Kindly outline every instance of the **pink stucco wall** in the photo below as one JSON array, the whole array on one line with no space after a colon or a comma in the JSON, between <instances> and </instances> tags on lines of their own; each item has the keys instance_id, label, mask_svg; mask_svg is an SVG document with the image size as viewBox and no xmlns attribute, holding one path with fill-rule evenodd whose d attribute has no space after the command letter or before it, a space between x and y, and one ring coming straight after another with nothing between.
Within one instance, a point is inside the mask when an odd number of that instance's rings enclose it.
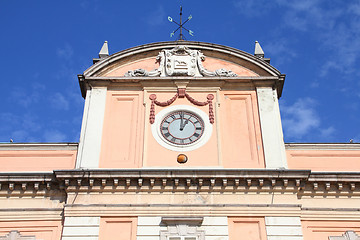
<instances>
[{"instance_id":1,"label":"pink stucco wall","mask_svg":"<svg viewBox=\"0 0 360 240\"><path fill-rule=\"evenodd\" d=\"M248 240L265 240L267 239L266 235L265 224L264 218L258 217L229 217L228 221L229 225L229 240L245 239Z\"/></svg>"},{"instance_id":2,"label":"pink stucco wall","mask_svg":"<svg viewBox=\"0 0 360 240\"><path fill-rule=\"evenodd\" d=\"M75 165L77 150L2 150L0 153L0 172L7 172L11 171L16 172L25 171L23 172L32 171L51 171L57 169L74 169Z\"/></svg>"},{"instance_id":3,"label":"pink stucco wall","mask_svg":"<svg viewBox=\"0 0 360 240\"><path fill-rule=\"evenodd\" d=\"M179 165L176 160L177 156L184 152L169 150L159 144L152 135L151 125L149 121L149 114L151 102L149 98L149 94L156 93L158 101L163 102L173 97L176 92L172 91L159 92L155 91L149 91L143 96L143 91L125 91L109 90L107 95L100 161L100 168L127 168L150 167L210 167L243 168L264 168L264 159L257 102L255 91L222 91L219 95L219 99L215 98L213 102L215 117L212 134L207 143L199 148L185 153L190 160L184 165ZM199 101L204 102L208 94L212 93L216 97L217 93L213 91L188 92L190 96ZM170 106L183 105L195 106L184 97L179 98ZM208 114L209 106L196 106L199 109ZM156 106L155 114L167 107ZM220 107L215 111L216 102L220 102Z\"/></svg>"},{"instance_id":4,"label":"pink stucco wall","mask_svg":"<svg viewBox=\"0 0 360 240\"><path fill-rule=\"evenodd\" d=\"M117 240L136 240L137 217L102 217L100 221L100 223L99 240L110 240L108 239Z\"/></svg>"},{"instance_id":5,"label":"pink stucco wall","mask_svg":"<svg viewBox=\"0 0 360 240\"><path fill-rule=\"evenodd\" d=\"M152 167L169 166L173 167L178 166L184 167L213 166L219 166L218 160L217 133L216 124L213 124L213 128L212 135L207 143L203 146L195 150L187 152L180 152L169 150L160 145L155 139L152 135L151 127L148 119L146 119L146 124L148 124L147 133L147 139L146 141L147 145L147 149L144 157L146 166ZM197 100L202 102L206 101L206 97L210 92L188 92L191 96ZM159 101L166 101L174 96L175 92L156 92ZM188 156L189 160L186 164L180 165L176 162L177 157L180 153L184 153ZM170 106L181 105L194 105L187 100L188 99L182 98L177 100ZM206 113L208 113L208 106L195 106ZM155 106L155 112L157 113L166 107ZM150 101L147 102L150 104Z\"/></svg>"},{"instance_id":6,"label":"pink stucco wall","mask_svg":"<svg viewBox=\"0 0 360 240\"><path fill-rule=\"evenodd\" d=\"M290 169L307 169L315 171L360 171L360 150L286 150L288 165Z\"/></svg>"},{"instance_id":7,"label":"pink stucco wall","mask_svg":"<svg viewBox=\"0 0 360 240\"><path fill-rule=\"evenodd\" d=\"M105 116L104 121L102 142L99 168L136 168L141 166L142 153L143 147L143 138L144 118L143 93L142 91L108 91L106 102Z\"/></svg>"},{"instance_id":8,"label":"pink stucco wall","mask_svg":"<svg viewBox=\"0 0 360 240\"><path fill-rule=\"evenodd\" d=\"M151 57L149 58L143 59L133 62L115 67L106 73L105 76L110 77L115 77L124 76L124 74L130 70L140 69L144 69L148 71L151 71L158 68L160 63L156 62L156 57ZM230 62L215 58L207 57L203 63L203 65L207 70L212 71L223 68L230 70L237 74L239 76L257 76L259 75L250 70L239 65Z\"/></svg>"},{"instance_id":9,"label":"pink stucco wall","mask_svg":"<svg viewBox=\"0 0 360 240\"><path fill-rule=\"evenodd\" d=\"M61 238L62 225L61 221L36 221L10 221L6 222L0 221L0 236L4 236L13 230L18 230L21 235L27 235L36 236L36 239L49 240L60 240Z\"/></svg>"},{"instance_id":10,"label":"pink stucco wall","mask_svg":"<svg viewBox=\"0 0 360 240\"><path fill-rule=\"evenodd\" d=\"M331 236L343 236L341 235L345 233L345 231L352 230L358 233L359 235L360 231L360 222L358 221L302 221L302 225L304 240L328 240L330 235Z\"/></svg>"},{"instance_id":11,"label":"pink stucco wall","mask_svg":"<svg viewBox=\"0 0 360 240\"><path fill-rule=\"evenodd\" d=\"M257 99L255 91L221 91L221 98L220 116L221 122L221 142L223 163L224 167L231 168L264 168L264 157L258 110Z\"/></svg>"}]
</instances>

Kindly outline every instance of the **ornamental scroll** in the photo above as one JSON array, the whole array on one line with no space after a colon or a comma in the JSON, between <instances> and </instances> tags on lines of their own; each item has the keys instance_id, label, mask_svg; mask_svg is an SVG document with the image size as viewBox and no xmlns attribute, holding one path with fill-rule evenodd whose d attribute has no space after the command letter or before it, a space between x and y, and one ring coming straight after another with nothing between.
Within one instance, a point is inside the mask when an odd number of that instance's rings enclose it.
<instances>
[{"instance_id":1,"label":"ornamental scroll","mask_svg":"<svg viewBox=\"0 0 360 240\"><path fill-rule=\"evenodd\" d=\"M176 94L170 99L164 102L160 102L156 100L157 98L156 94L152 94L148 97L151 101L150 115L149 120L152 125L155 121L155 105L157 105L163 107L171 105L177 98L182 98L186 97L189 101L195 105L200 106L204 106L209 105L209 120L212 125L214 122L214 115L212 101L214 99L214 95L212 94L208 94L207 97L207 101L203 102L198 101L193 98L187 93L185 88L179 88Z\"/></svg>"}]
</instances>

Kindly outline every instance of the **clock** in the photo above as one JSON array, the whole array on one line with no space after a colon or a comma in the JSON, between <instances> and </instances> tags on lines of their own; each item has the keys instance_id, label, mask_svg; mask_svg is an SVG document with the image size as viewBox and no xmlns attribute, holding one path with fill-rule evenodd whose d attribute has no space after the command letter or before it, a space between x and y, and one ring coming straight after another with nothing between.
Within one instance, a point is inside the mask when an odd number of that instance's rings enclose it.
<instances>
[{"instance_id":1,"label":"clock","mask_svg":"<svg viewBox=\"0 0 360 240\"><path fill-rule=\"evenodd\" d=\"M160 131L164 139L169 142L176 145L188 145L194 143L199 140L202 136L205 128L203 120L197 115L191 112L184 110L172 112L165 116L162 121L160 125Z\"/></svg>"},{"instance_id":2,"label":"clock","mask_svg":"<svg viewBox=\"0 0 360 240\"><path fill-rule=\"evenodd\" d=\"M170 150L177 151L181 151L181 152L194 150L204 145L210 138L212 131L212 125L209 121L209 118L207 114L201 110L195 107L186 105L174 105L159 112L155 117L155 122L151 125L153 135L157 142L164 147Z\"/></svg>"}]
</instances>

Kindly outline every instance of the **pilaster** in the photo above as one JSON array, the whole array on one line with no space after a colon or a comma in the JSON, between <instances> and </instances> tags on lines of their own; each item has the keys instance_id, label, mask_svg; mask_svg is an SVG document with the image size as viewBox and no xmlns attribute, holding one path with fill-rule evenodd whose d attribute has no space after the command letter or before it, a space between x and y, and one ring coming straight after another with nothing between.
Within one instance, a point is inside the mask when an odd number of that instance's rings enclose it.
<instances>
[{"instance_id":1,"label":"pilaster","mask_svg":"<svg viewBox=\"0 0 360 240\"><path fill-rule=\"evenodd\" d=\"M270 169L287 168L286 155L281 122L279 106L276 90L274 90L270 87L257 87L257 94L261 127L266 168Z\"/></svg>"},{"instance_id":2,"label":"pilaster","mask_svg":"<svg viewBox=\"0 0 360 240\"><path fill-rule=\"evenodd\" d=\"M65 217L63 232L62 236L62 240L81 240L97 240L99 235L99 231L100 217Z\"/></svg>"},{"instance_id":3,"label":"pilaster","mask_svg":"<svg viewBox=\"0 0 360 240\"><path fill-rule=\"evenodd\" d=\"M266 230L267 234L267 239L270 240L303 240L303 236L301 224L300 217L265 217Z\"/></svg>"},{"instance_id":4,"label":"pilaster","mask_svg":"<svg viewBox=\"0 0 360 240\"><path fill-rule=\"evenodd\" d=\"M86 99L84 109L80 141L79 146L76 164L76 168L98 168L100 155L103 126L106 100L107 87L94 87L91 89L87 90Z\"/></svg>"}]
</instances>

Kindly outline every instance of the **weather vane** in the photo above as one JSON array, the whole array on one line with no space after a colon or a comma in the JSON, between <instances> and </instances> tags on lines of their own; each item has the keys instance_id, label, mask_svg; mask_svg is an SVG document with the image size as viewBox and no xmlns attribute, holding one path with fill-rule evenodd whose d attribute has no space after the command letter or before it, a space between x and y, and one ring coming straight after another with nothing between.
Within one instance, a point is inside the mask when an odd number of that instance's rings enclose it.
<instances>
[{"instance_id":1,"label":"weather vane","mask_svg":"<svg viewBox=\"0 0 360 240\"><path fill-rule=\"evenodd\" d=\"M185 28L184 26L188 21L192 19L192 16L190 15L185 22L182 22L182 6L180 6L180 24L176 22L169 16L168 15L168 20L171 22L173 22L179 26L177 29L170 34L170 37L173 37L176 32L180 29L180 34L178 40L184 40L185 38L182 32L184 28L192 37L194 33L194 32Z\"/></svg>"}]
</instances>

